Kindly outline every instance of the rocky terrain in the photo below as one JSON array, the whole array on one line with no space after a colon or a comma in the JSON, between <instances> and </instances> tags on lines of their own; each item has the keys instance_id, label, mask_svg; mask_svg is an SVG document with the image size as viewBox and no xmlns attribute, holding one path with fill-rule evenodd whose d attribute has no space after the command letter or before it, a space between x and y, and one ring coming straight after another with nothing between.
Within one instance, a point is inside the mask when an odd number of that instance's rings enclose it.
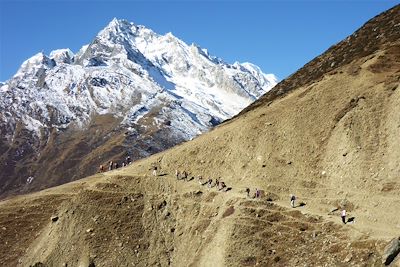
<instances>
[{"instance_id":1,"label":"rocky terrain","mask_svg":"<svg viewBox=\"0 0 400 267\"><path fill-rule=\"evenodd\" d=\"M400 266L400 258L395 256L399 242L400 221L398 212L400 208L400 144L398 139L400 128L400 6L396 6L366 23L354 36L351 47L364 47L367 52L346 51L348 39L332 47L350 55L335 67L327 67L326 72L320 74L320 68L312 68L314 60L283 83L294 85L286 88L281 84L241 114L193 140L120 169L97 174L91 177L32 194L16 197L0 202L0 228L2 238L0 260L7 266L279 266ZM227 190L219 190L214 186L210 188L198 182L198 175L226 182ZM189 180L176 179L175 170L189 172ZM344 208L347 212L347 224L341 223L340 212ZM290 207L289 194L297 195L295 208ZM301 82L304 73L309 73L315 80ZM262 191L259 198L253 198L256 187ZM157 167L157 176L152 175L153 166ZM320 59L325 59L333 50L329 50ZM251 188L250 196L246 195L245 188ZM371 30L380 34L370 36Z\"/></svg>"},{"instance_id":2,"label":"rocky terrain","mask_svg":"<svg viewBox=\"0 0 400 267\"><path fill-rule=\"evenodd\" d=\"M75 55L68 49L53 50L49 56L40 53L25 61L14 76L0 87L0 198L12 194L34 191L78 179L96 172L100 164L106 165L110 161L121 163L128 155L134 160L148 156L193 138L234 115L277 84L274 74L265 74L256 66L250 63L241 63L228 64L194 44L188 45L170 33L162 36L145 27L136 25L127 21L114 19L103 30L99 32L91 43L82 47Z\"/></svg>"}]
</instances>

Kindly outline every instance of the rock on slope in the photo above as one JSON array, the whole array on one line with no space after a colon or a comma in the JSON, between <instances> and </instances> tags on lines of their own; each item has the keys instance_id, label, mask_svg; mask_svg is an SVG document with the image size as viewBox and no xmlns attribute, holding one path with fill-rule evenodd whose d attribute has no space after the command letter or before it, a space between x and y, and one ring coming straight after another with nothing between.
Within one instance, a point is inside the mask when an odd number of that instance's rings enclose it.
<instances>
[{"instance_id":1,"label":"rock on slope","mask_svg":"<svg viewBox=\"0 0 400 267\"><path fill-rule=\"evenodd\" d=\"M320 69L305 67L285 81L295 86L283 90L281 84L260 102L241 115L190 142L140 161L129 167L95 176L33 194L0 202L0 228L5 241L0 243L1 261L7 264L27 266L42 263L46 266L62 265L73 266L147 266L382 266L382 255L385 243L398 235L398 211L400 207L399 161L400 53L400 6L396 6L365 24L352 38L352 45L348 47L348 38L315 60L327 60L331 52L340 59L340 53L348 53L352 58L321 74ZM189 181L175 180L175 169L186 170L193 176L219 178L233 189L223 192L201 186L196 179ZM264 191L262 199L245 198L245 187L260 188ZM345 208L355 223L342 224L336 208ZM289 193L297 194L298 200L306 203L304 207L289 208ZM154 177L148 172L151 165L160 167L160 176ZM306 83L301 82L302 72L317 78ZM49 220L53 214L58 216L56 223ZM368 52L354 50L362 45ZM373 32L378 32L379 39L374 36Z\"/></svg>"},{"instance_id":2,"label":"rock on slope","mask_svg":"<svg viewBox=\"0 0 400 267\"><path fill-rule=\"evenodd\" d=\"M220 59L209 55L207 51L193 44L189 46L171 34L159 35L148 29L123 20L113 19L95 38L90 44L84 46L75 56L68 48L51 52L49 56L39 53L24 62L14 77L0 87L0 134L0 195L19 191L25 192L52 186L86 176L95 172L100 164L105 164L110 160L118 161L129 155L134 159L145 157L192 138L236 114L276 84L276 76L264 74L257 66L247 63L226 64Z\"/></svg>"}]
</instances>

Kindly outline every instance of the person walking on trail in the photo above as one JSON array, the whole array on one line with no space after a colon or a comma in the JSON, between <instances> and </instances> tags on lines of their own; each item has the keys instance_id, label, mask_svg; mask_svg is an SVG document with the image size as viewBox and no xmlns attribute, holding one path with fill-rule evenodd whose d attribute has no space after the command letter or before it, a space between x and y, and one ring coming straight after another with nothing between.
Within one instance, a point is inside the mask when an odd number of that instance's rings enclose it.
<instances>
[{"instance_id":1,"label":"person walking on trail","mask_svg":"<svg viewBox=\"0 0 400 267\"><path fill-rule=\"evenodd\" d=\"M175 173L176 179L179 180L179 176L180 174L179 170L176 170Z\"/></svg>"},{"instance_id":2,"label":"person walking on trail","mask_svg":"<svg viewBox=\"0 0 400 267\"><path fill-rule=\"evenodd\" d=\"M200 174L200 176L198 176L198 181L200 185L203 185L203 178Z\"/></svg>"},{"instance_id":3,"label":"person walking on trail","mask_svg":"<svg viewBox=\"0 0 400 267\"><path fill-rule=\"evenodd\" d=\"M102 172L100 173L104 172L104 167L105 166L101 165L99 167L99 172Z\"/></svg>"},{"instance_id":4,"label":"person walking on trail","mask_svg":"<svg viewBox=\"0 0 400 267\"><path fill-rule=\"evenodd\" d=\"M290 201L292 209L293 208L295 208L295 202L296 198L295 195L291 194L290 197Z\"/></svg>"},{"instance_id":5,"label":"person walking on trail","mask_svg":"<svg viewBox=\"0 0 400 267\"><path fill-rule=\"evenodd\" d=\"M152 171L153 176L157 176L157 167L155 166L153 166L153 173Z\"/></svg>"},{"instance_id":6,"label":"person walking on trail","mask_svg":"<svg viewBox=\"0 0 400 267\"><path fill-rule=\"evenodd\" d=\"M246 188L247 197L250 197L250 188Z\"/></svg>"},{"instance_id":7,"label":"person walking on trail","mask_svg":"<svg viewBox=\"0 0 400 267\"><path fill-rule=\"evenodd\" d=\"M184 170L182 174L183 177L181 178L184 180L186 180L188 176L188 173Z\"/></svg>"},{"instance_id":8,"label":"person walking on trail","mask_svg":"<svg viewBox=\"0 0 400 267\"><path fill-rule=\"evenodd\" d=\"M220 182L221 188L217 190L225 191L223 190L226 190L226 186L225 182Z\"/></svg>"},{"instance_id":9,"label":"person walking on trail","mask_svg":"<svg viewBox=\"0 0 400 267\"><path fill-rule=\"evenodd\" d=\"M113 168L113 161L111 161L109 162L109 166L108 170L111 171Z\"/></svg>"},{"instance_id":10,"label":"person walking on trail","mask_svg":"<svg viewBox=\"0 0 400 267\"><path fill-rule=\"evenodd\" d=\"M208 188L211 188L212 186L212 181L211 177L208 181Z\"/></svg>"},{"instance_id":11,"label":"person walking on trail","mask_svg":"<svg viewBox=\"0 0 400 267\"><path fill-rule=\"evenodd\" d=\"M342 221L345 225L346 223L346 211L344 208L341 212L341 215Z\"/></svg>"},{"instance_id":12,"label":"person walking on trail","mask_svg":"<svg viewBox=\"0 0 400 267\"><path fill-rule=\"evenodd\" d=\"M258 188L256 188L255 191L255 198L259 198L260 196L260 192Z\"/></svg>"},{"instance_id":13,"label":"person walking on trail","mask_svg":"<svg viewBox=\"0 0 400 267\"><path fill-rule=\"evenodd\" d=\"M201 185L203 186L207 184L208 184L209 181L204 178L201 176Z\"/></svg>"}]
</instances>

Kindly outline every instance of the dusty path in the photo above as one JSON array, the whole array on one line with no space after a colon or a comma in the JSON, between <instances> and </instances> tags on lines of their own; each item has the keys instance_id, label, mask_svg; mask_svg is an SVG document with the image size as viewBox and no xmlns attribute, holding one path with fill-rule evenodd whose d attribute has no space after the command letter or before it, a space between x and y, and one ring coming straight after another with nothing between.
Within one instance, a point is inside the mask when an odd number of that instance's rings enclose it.
<instances>
[{"instance_id":1,"label":"dusty path","mask_svg":"<svg viewBox=\"0 0 400 267\"><path fill-rule=\"evenodd\" d=\"M225 221L224 218L218 225L216 232L213 236L213 239L207 245L203 250L200 256L200 260L196 266L213 267L213 266L218 267L226 266L225 261L226 241L231 231L231 225L228 221L227 217Z\"/></svg>"}]
</instances>

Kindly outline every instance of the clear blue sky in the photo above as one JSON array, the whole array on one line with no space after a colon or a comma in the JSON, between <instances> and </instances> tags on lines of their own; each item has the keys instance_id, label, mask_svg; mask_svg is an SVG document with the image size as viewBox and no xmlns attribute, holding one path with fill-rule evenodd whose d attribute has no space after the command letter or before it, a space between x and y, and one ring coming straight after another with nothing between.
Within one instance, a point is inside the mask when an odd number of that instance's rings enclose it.
<instances>
[{"instance_id":1,"label":"clear blue sky","mask_svg":"<svg viewBox=\"0 0 400 267\"><path fill-rule=\"evenodd\" d=\"M249 61L257 65L266 73L274 73L281 79L286 77L331 46L352 33L371 18L399 3L399 1L386 0L352 1L348 0L336 1L302 1L298 0L286 1L210 1L191 0L185 1L116 1L74 0L70 1L50 0L46 1L30 0L0 0L0 81L4 81L13 76L23 61L41 51L47 54L56 49L69 48L75 53L84 45L92 41L96 34L115 17L125 19L136 24L144 25L160 34L171 32L176 36L189 44L193 42L208 50L211 54L219 57L229 63Z\"/></svg>"}]
</instances>

